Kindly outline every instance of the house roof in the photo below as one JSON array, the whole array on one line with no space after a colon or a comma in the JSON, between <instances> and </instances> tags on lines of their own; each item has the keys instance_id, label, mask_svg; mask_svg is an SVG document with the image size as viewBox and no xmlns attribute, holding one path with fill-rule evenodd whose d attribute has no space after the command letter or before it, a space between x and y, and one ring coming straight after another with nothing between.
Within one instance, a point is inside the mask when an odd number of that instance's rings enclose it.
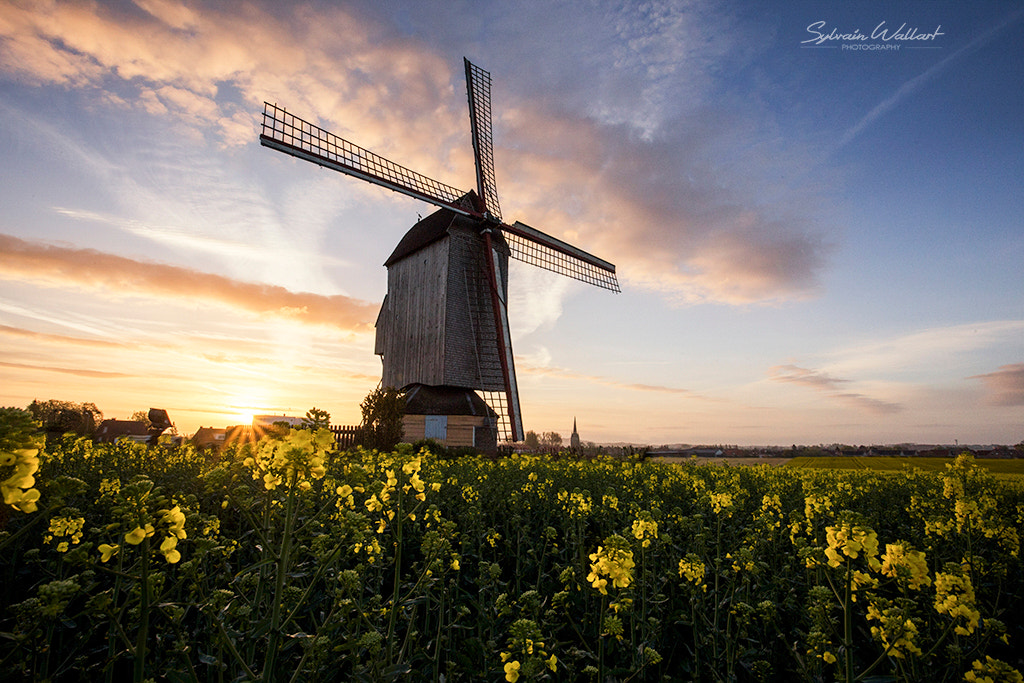
<instances>
[{"instance_id":1,"label":"house roof","mask_svg":"<svg viewBox=\"0 0 1024 683\"><path fill-rule=\"evenodd\" d=\"M96 440L104 442L112 442L118 438L123 436L132 437L149 437L149 428L144 422L129 420L125 420L107 419L102 422L95 432L95 436Z\"/></svg>"},{"instance_id":2,"label":"house roof","mask_svg":"<svg viewBox=\"0 0 1024 683\"><path fill-rule=\"evenodd\" d=\"M463 415L496 417L496 413L471 389L446 386L431 386L420 384L414 384L406 389L406 414L423 415Z\"/></svg>"}]
</instances>

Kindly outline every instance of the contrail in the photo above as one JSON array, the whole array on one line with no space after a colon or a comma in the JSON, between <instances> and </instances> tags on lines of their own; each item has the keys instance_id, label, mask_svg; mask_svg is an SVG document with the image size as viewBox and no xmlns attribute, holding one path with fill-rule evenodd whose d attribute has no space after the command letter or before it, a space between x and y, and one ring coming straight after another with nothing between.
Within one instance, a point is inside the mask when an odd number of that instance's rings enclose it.
<instances>
[{"instance_id":1,"label":"contrail","mask_svg":"<svg viewBox=\"0 0 1024 683\"><path fill-rule=\"evenodd\" d=\"M963 47L956 51L921 74L903 83L894 94L877 105L844 134L833 150L834 152L843 147L859 135L862 131L925 83L931 80L944 70L955 60L978 49L992 40L997 34L1020 18L1024 11L1018 11L1013 13L1002 23L988 30Z\"/></svg>"}]
</instances>

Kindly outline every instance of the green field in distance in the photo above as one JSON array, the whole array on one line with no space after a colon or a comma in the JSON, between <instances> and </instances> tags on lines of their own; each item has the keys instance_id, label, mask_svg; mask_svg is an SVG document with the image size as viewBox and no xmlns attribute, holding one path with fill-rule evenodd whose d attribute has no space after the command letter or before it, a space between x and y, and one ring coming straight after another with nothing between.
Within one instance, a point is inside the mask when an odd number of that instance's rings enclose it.
<instances>
[{"instance_id":1,"label":"green field in distance","mask_svg":"<svg viewBox=\"0 0 1024 683\"><path fill-rule=\"evenodd\" d=\"M859 469L881 471L899 471L906 467L917 468L928 471L940 471L953 462L953 458L901 457L871 456L854 456L850 457L794 457L783 466L793 467L844 469ZM1024 475L1024 459L974 459L976 464L987 469L995 474Z\"/></svg>"}]
</instances>

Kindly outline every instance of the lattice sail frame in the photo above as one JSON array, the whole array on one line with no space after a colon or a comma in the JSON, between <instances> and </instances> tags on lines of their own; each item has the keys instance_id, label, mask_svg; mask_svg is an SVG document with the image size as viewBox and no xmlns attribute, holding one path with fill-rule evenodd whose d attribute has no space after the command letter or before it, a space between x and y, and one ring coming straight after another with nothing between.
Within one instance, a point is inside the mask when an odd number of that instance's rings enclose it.
<instances>
[{"instance_id":1,"label":"lattice sail frame","mask_svg":"<svg viewBox=\"0 0 1024 683\"><path fill-rule=\"evenodd\" d=\"M331 169L339 171L436 205L454 210L463 215L480 215L462 199L466 192L418 173L384 158L298 117L277 105L265 102L260 140L261 144Z\"/></svg>"},{"instance_id":2,"label":"lattice sail frame","mask_svg":"<svg viewBox=\"0 0 1024 683\"><path fill-rule=\"evenodd\" d=\"M497 194L493 150L491 96L491 78L489 73L473 64L464 58L469 104L472 140L475 155L478 192L484 203L486 212L501 222L500 206Z\"/></svg>"}]
</instances>

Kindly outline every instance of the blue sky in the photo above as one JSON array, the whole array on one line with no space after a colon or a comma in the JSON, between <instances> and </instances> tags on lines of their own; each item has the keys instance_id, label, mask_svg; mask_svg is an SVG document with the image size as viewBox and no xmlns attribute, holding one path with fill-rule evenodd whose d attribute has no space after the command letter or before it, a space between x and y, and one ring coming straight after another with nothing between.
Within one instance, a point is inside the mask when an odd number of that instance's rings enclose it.
<instances>
[{"instance_id":1,"label":"blue sky","mask_svg":"<svg viewBox=\"0 0 1024 683\"><path fill-rule=\"evenodd\" d=\"M190 3L140 1L0 4L0 396L0 404L24 406L34 398L94 401L111 418L153 406L166 408L182 431L236 423L252 413L301 414L314 405L331 411L336 423L358 422L358 403L381 377L371 328L387 286L383 262L407 228L431 207L260 147L257 128L266 99L391 159L460 188L474 185L461 57L492 72L497 183L505 219L520 219L617 264L623 294L615 295L523 266L513 269L510 312L525 427L567 435L576 416L584 440L653 443L1016 443L1024 439L1024 87L1024 9L1016 2L613 3L609 2Z\"/></svg>"}]
</instances>

